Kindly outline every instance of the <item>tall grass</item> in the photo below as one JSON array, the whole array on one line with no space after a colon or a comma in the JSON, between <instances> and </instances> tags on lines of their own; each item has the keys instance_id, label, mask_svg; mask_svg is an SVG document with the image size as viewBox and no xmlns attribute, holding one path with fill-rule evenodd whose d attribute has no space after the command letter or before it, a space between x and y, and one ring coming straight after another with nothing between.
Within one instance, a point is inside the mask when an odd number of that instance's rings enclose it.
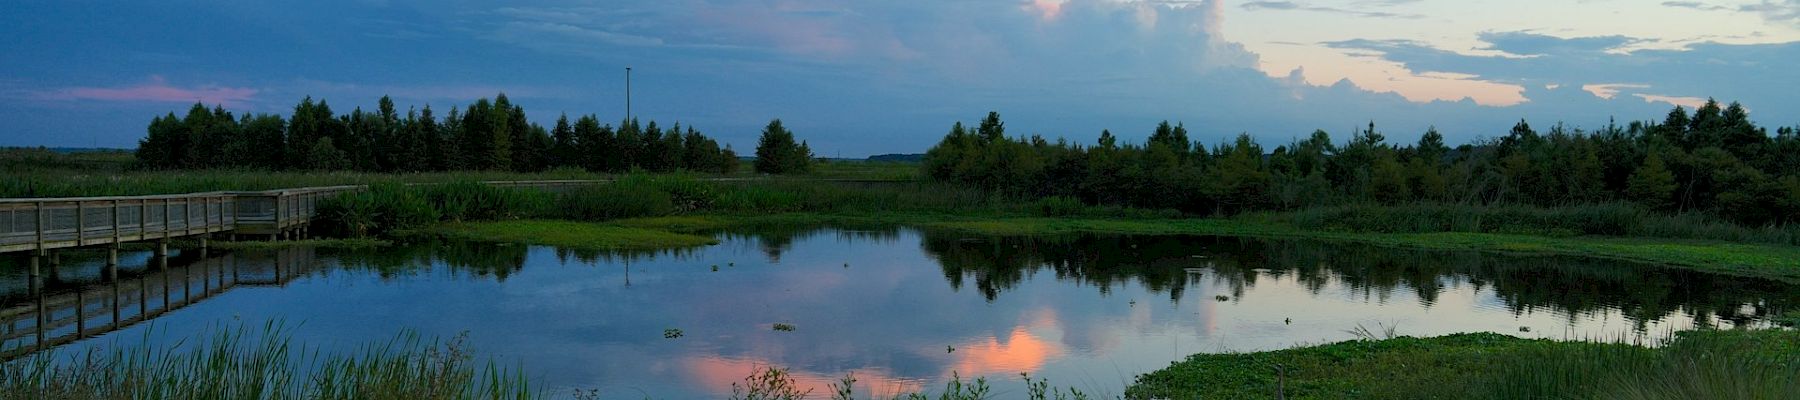
<instances>
[{"instance_id":1,"label":"tall grass","mask_svg":"<svg viewBox=\"0 0 1800 400\"><path fill-rule=\"evenodd\" d=\"M1705 215L1689 213L1672 215L1648 211L1631 204L1611 203L1543 208L1531 206L1490 206L1421 203L1401 206L1353 205L1308 208L1291 212L1255 214L1240 217L1290 224L1295 227L1305 229L1392 233L1458 232L1525 234L1551 236L1595 235L1731 241L1795 245L1800 243L1800 226L1745 227Z\"/></svg>"},{"instance_id":2,"label":"tall grass","mask_svg":"<svg viewBox=\"0 0 1800 400\"><path fill-rule=\"evenodd\" d=\"M147 342L142 346L95 350L65 358L53 351L0 365L0 398L15 399L263 399L528 399L545 397L531 390L524 377L489 363L477 365L460 336L447 342L424 339L409 333L351 354L327 354L292 344L292 337L274 321L259 328L222 328L202 343L179 342L163 348Z\"/></svg>"},{"instance_id":3,"label":"tall grass","mask_svg":"<svg viewBox=\"0 0 1800 400\"><path fill-rule=\"evenodd\" d=\"M1721 398L1768 399L1800 397L1800 332L1785 330L1699 330L1671 334L1659 348L1618 341L1585 341L1565 342L1521 339L1495 334L1461 334L1425 339L1402 337L1378 340L1369 339L1262 353L1197 355L1162 370L1143 375L1126 393L1128 398L1331 398L1464 399L1681 399Z\"/></svg>"},{"instance_id":4,"label":"tall grass","mask_svg":"<svg viewBox=\"0 0 1800 400\"><path fill-rule=\"evenodd\" d=\"M539 218L593 221L699 213L758 214L793 212L846 213L911 212L961 213L1004 212L1024 213L1031 209L1031 203L981 190L946 184L922 182L848 182L785 180L715 181L687 175L649 175L633 174L608 183L578 188L557 194L535 189L494 187L474 182L408 186L390 183L373 185L370 190L342 194L320 203L320 232L348 236L383 235L439 222L480 221ZM1059 207L1080 207L1078 203Z\"/></svg>"},{"instance_id":5,"label":"tall grass","mask_svg":"<svg viewBox=\"0 0 1800 400\"><path fill-rule=\"evenodd\" d=\"M514 219L546 215L556 197L542 190L505 188L467 181L435 185L408 186L394 183L377 184L364 191L342 193L319 202L317 225L323 234L350 237L381 236L397 231L420 228L438 222L482 221Z\"/></svg>"}]
</instances>

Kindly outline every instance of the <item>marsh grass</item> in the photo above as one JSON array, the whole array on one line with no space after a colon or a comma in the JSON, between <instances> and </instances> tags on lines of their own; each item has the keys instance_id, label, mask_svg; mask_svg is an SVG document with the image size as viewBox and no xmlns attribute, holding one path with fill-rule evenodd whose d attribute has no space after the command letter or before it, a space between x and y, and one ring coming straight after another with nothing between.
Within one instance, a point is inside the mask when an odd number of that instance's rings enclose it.
<instances>
[{"instance_id":1,"label":"marsh grass","mask_svg":"<svg viewBox=\"0 0 1800 400\"><path fill-rule=\"evenodd\" d=\"M414 333L404 333L390 341L364 347L363 351L345 354L328 354L294 344L291 336L277 322L259 326L220 327L203 341L157 346L146 339L145 345L91 350L73 355L54 350L0 365L0 398L17 399L530 399L544 397L531 389L523 376L490 363L475 363L462 335L445 342L423 339Z\"/></svg>"},{"instance_id":2,"label":"marsh grass","mask_svg":"<svg viewBox=\"0 0 1800 400\"><path fill-rule=\"evenodd\" d=\"M1403 336L1380 340L1362 339L1325 345L1259 353L1196 355L1158 371L1142 375L1126 393L1131 399L1270 398L1519 399L1679 399L1702 398L1792 398L1800 393L1793 376L1800 376L1800 332L1785 330L1704 330L1673 333L1658 347L1645 347L1639 342L1619 340L1562 342L1516 338L1492 333L1473 333L1423 339Z\"/></svg>"},{"instance_id":3,"label":"marsh grass","mask_svg":"<svg viewBox=\"0 0 1800 400\"><path fill-rule=\"evenodd\" d=\"M1487 206L1429 203L1419 203L1400 206L1354 205L1317 207L1282 213L1250 214L1243 218L1288 224L1301 229L1388 233L1423 233L1446 232L1510 234L1561 237L1585 235L1705 240L1792 245L1800 244L1800 226L1745 227L1705 215L1693 213L1667 214L1648 211L1634 205L1623 203L1607 203L1554 207L1510 206Z\"/></svg>"}]
</instances>

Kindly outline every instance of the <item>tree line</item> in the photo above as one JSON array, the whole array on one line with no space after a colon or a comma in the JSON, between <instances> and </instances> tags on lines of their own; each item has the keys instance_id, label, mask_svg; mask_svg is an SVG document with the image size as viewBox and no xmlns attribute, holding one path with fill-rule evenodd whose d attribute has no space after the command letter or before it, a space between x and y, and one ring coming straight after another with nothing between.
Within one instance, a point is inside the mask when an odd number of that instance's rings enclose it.
<instances>
[{"instance_id":1,"label":"tree line","mask_svg":"<svg viewBox=\"0 0 1800 400\"><path fill-rule=\"evenodd\" d=\"M1295 209L1328 204L1433 202L1477 205L1518 204L1549 206L1627 201L1664 212L1706 212L1751 226L1784 225L1800 220L1800 128L1780 128L1774 134L1752 123L1744 106L1710 101L1692 112L1677 106L1661 121L1611 122L1596 131L1572 129L1559 124L1542 133L1522 120L1502 136L1449 148L1434 127L1415 144L1389 144L1373 123L1339 143L1322 130L1269 151L1245 133L1209 148L1190 138L1183 124L1159 123L1143 145L1124 143L1110 131L1103 131L1096 145L1073 144L1061 139L1051 142L1039 135L1008 137L998 113L991 113L971 130L959 122L925 156L922 167L931 179L965 183L1019 194L1072 197L1091 204L1123 205L1209 214Z\"/></svg>"},{"instance_id":2,"label":"tree line","mask_svg":"<svg viewBox=\"0 0 1800 400\"><path fill-rule=\"evenodd\" d=\"M193 105L183 118L171 113L153 119L135 154L140 167L154 169L242 168L268 170L349 170L373 172L405 172L470 170L541 171L557 168L578 168L606 173L639 169L656 172L682 170L728 174L738 167L736 152L689 126L674 125L664 130L654 120L644 125L630 118L617 125L603 124L592 114L571 120L563 114L550 129L527 119L523 108L501 94L491 101L483 98L466 107L452 107L441 119L430 105L400 114L390 97L382 96L374 113L357 108L345 115L335 114L325 100L303 99L287 119L275 114L244 114L239 117L219 106Z\"/></svg>"}]
</instances>

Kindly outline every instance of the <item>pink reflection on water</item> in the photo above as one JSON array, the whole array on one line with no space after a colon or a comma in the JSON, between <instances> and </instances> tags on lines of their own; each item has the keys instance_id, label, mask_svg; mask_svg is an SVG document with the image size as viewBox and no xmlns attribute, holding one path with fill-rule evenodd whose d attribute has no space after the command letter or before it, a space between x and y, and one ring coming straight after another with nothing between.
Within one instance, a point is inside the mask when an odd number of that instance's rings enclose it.
<instances>
[{"instance_id":1,"label":"pink reflection on water","mask_svg":"<svg viewBox=\"0 0 1800 400\"><path fill-rule=\"evenodd\" d=\"M920 392L924 389L925 379L897 377L886 370L879 368L863 368L847 371L821 373L788 368L788 375L800 391L809 391L813 396L826 397L832 393L832 385L839 383L846 374L855 376L855 393L878 395ZM763 359L738 359L713 356L702 356L686 360L685 367L695 382L705 385L708 391L722 395L730 395L733 383L743 384L746 378L768 367L783 368Z\"/></svg>"}]
</instances>

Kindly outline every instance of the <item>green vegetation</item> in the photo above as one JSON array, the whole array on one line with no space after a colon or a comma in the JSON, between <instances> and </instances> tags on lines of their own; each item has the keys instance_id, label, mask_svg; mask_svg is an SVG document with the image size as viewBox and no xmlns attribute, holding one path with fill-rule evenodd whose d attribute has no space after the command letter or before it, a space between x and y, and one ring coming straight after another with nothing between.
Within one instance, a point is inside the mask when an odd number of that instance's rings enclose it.
<instances>
[{"instance_id":1,"label":"green vegetation","mask_svg":"<svg viewBox=\"0 0 1800 400\"><path fill-rule=\"evenodd\" d=\"M1677 106L1662 123L1635 122L1623 127L1613 124L1592 133L1558 126L1541 135L1523 120L1501 138L1449 148L1435 130L1426 132L1415 146L1389 145L1372 124L1342 144L1334 143L1328 133L1318 130L1309 137L1268 151L1245 134L1209 149L1190 139L1184 125L1159 124L1144 145L1125 144L1107 131L1093 147L1046 140L1040 136L1009 138L997 113L991 113L972 130L959 123L925 156L922 169L933 180L960 183L1030 198L1068 196L1092 204L1178 210L1193 215L1228 215L1257 211L1287 211L1360 204L1414 208L1421 204L1452 204L1439 208L1521 206L1567 208L1626 201L1643 210L1631 214L1682 214L1682 221L1711 226L1735 224L1756 233L1760 242L1800 244L1800 174L1800 131L1783 127L1773 136L1750 122L1747 110L1736 103L1724 108L1712 101L1690 114ZM1633 232L1601 232L1617 226L1575 226L1574 233L1637 234ZM1382 225L1368 224L1356 228L1377 231Z\"/></svg>"},{"instance_id":2,"label":"green vegetation","mask_svg":"<svg viewBox=\"0 0 1800 400\"><path fill-rule=\"evenodd\" d=\"M1050 235L1084 233L1147 234L1181 234L1301 238L1376 244L1385 246L1441 250L1471 250L1531 254L1555 254L1588 256L1666 264L1712 272L1795 281L1800 281L1800 248L1784 245L1747 244L1716 241L1670 240L1589 236L1569 237L1552 237L1518 234L1449 232L1419 233L1387 233L1306 229L1286 224L1278 219L1250 216L1230 219L1157 219L1135 220L1069 218L1016 218L947 220L925 223L930 226L994 235Z\"/></svg>"},{"instance_id":3,"label":"green vegetation","mask_svg":"<svg viewBox=\"0 0 1800 400\"><path fill-rule=\"evenodd\" d=\"M472 183L412 187L384 185L322 203L320 231L352 236L419 230L465 238L493 234L493 240L597 248L639 248L664 243L680 246L703 244L692 235L745 226L907 225L1001 235L1048 235L1082 233L1173 234L1309 238L1415 248L1593 256L1676 265L1714 272L1800 281L1800 249L1788 244L1794 239L1782 230L1746 228L1693 215L1662 215L1624 204L1560 207L1415 205L1403 206L1351 206L1243 214L1228 218L1184 219L1177 213L1084 204L1071 198L1053 197L1030 201L953 184L928 182L847 183L794 180L716 182L675 175L631 175L614 183L555 194L536 190L494 188ZM518 219L562 220L599 223L549 227L550 221L483 223ZM453 224L432 229L440 221Z\"/></svg>"},{"instance_id":4,"label":"green vegetation","mask_svg":"<svg viewBox=\"0 0 1800 400\"><path fill-rule=\"evenodd\" d=\"M1746 331L1703 330L1678 333L1662 347L1652 348L1601 342L1563 342L1521 339L1492 333L1460 334L1426 339L1399 337L1381 340L1366 339L1326 345L1247 354L1200 354L1139 378L1126 394L1127 398L1196 399L1200 398L1541 399L1545 398L1620 399L1785 398L1800 392L1800 382L1791 379L1800 373L1800 332L1780 330Z\"/></svg>"},{"instance_id":5,"label":"green vegetation","mask_svg":"<svg viewBox=\"0 0 1800 400\"><path fill-rule=\"evenodd\" d=\"M43 171L97 171L118 170L132 163L134 159L131 152L122 150L102 149L58 150L46 148L0 147L0 170L10 174Z\"/></svg>"},{"instance_id":6,"label":"green vegetation","mask_svg":"<svg viewBox=\"0 0 1800 400\"><path fill-rule=\"evenodd\" d=\"M795 135L784 127L779 119L771 121L762 133L756 151L755 172L771 174L797 174L806 173L811 170L814 156L809 146L802 141L796 142Z\"/></svg>"},{"instance_id":7,"label":"green vegetation","mask_svg":"<svg viewBox=\"0 0 1800 400\"><path fill-rule=\"evenodd\" d=\"M281 171L285 170L399 172L476 170L533 172L561 168L578 168L592 171L619 172L641 169L656 172L680 170L729 173L737 167L736 153L690 127L684 131L679 124L664 130L653 121L642 127L636 119L623 121L618 128L602 126L594 115L581 116L572 125L565 114L550 130L527 120L523 109L501 94L492 101L480 99L465 108L454 108L440 121L430 106L401 114L389 97L380 98L377 112L366 112L359 108L346 115L337 115L324 100L303 99L288 119L274 114L236 115L222 108L196 104L181 118L172 113L153 119L136 153L137 166L154 170L236 168Z\"/></svg>"},{"instance_id":8,"label":"green vegetation","mask_svg":"<svg viewBox=\"0 0 1800 400\"><path fill-rule=\"evenodd\" d=\"M462 399L539 398L522 375L489 364L477 365L460 337L444 342L422 340L415 334L404 334L391 341L370 346L355 354L324 354L292 343L291 337L272 322L259 330L245 328L221 329L202 342L163 347L152 345L95 350L63 359L57 352L38 353L25 359L0 364L0 397L12 399L245 399Z\"/></svg>"},{"instance_id":9,"label":"green vegetation","mask_svg":"<svg viewBox=\"0 0 1800 400\"><path fill-rule=\"evenodd\" d=\"M593 180L606 179L612 176L571 169L560 169L537 173L483 172L444 172L393 174L343 172L274 172L221 170L172 172L164 171L98 171L52 170L13 174L0 177L0 197L10 198L31 197L85 197L198 193L220 191L251 191L324 186L536 180Z\"/></svg>"},{"instance_id":10,"label":"green vegetation","mask_svg":"<svg viewBox=\"0 0 1800 400\"><path fill-rule=\"evenodd\" d=\"M545 180L604 180L619 176L570 168L531 173L471 171L402 173L395 174L349 172L270 172L243 170L215 170L171 172L128 170L129 160L99 164L92 169L79 169L59 167L31 167L21 164L17 172L0 176L0 198L118 196L131 195L178 194L220 191L252 191L323 186ZM819 163L808 178L879 181L905 181L917 179L917 164L871 163ZM748 177L747 169L735 175L692 175L696 177ZM23 150L0 150L1 158Z\"/></svg>"},{"instance_id":11,"label":"green vegetation","mask_svg":"<svg viewBox=\"0 0 1800 400\"><path fill-rule=\"evenodd\" d=\"M526 220L522 221L482 222L437 225L425 232L446 237L467 240L508 243L520 243L592 250L643 250L681 248L716 244L717 240L710 237L591 223L559 221Z\"/></svg>"}]
</instances>

